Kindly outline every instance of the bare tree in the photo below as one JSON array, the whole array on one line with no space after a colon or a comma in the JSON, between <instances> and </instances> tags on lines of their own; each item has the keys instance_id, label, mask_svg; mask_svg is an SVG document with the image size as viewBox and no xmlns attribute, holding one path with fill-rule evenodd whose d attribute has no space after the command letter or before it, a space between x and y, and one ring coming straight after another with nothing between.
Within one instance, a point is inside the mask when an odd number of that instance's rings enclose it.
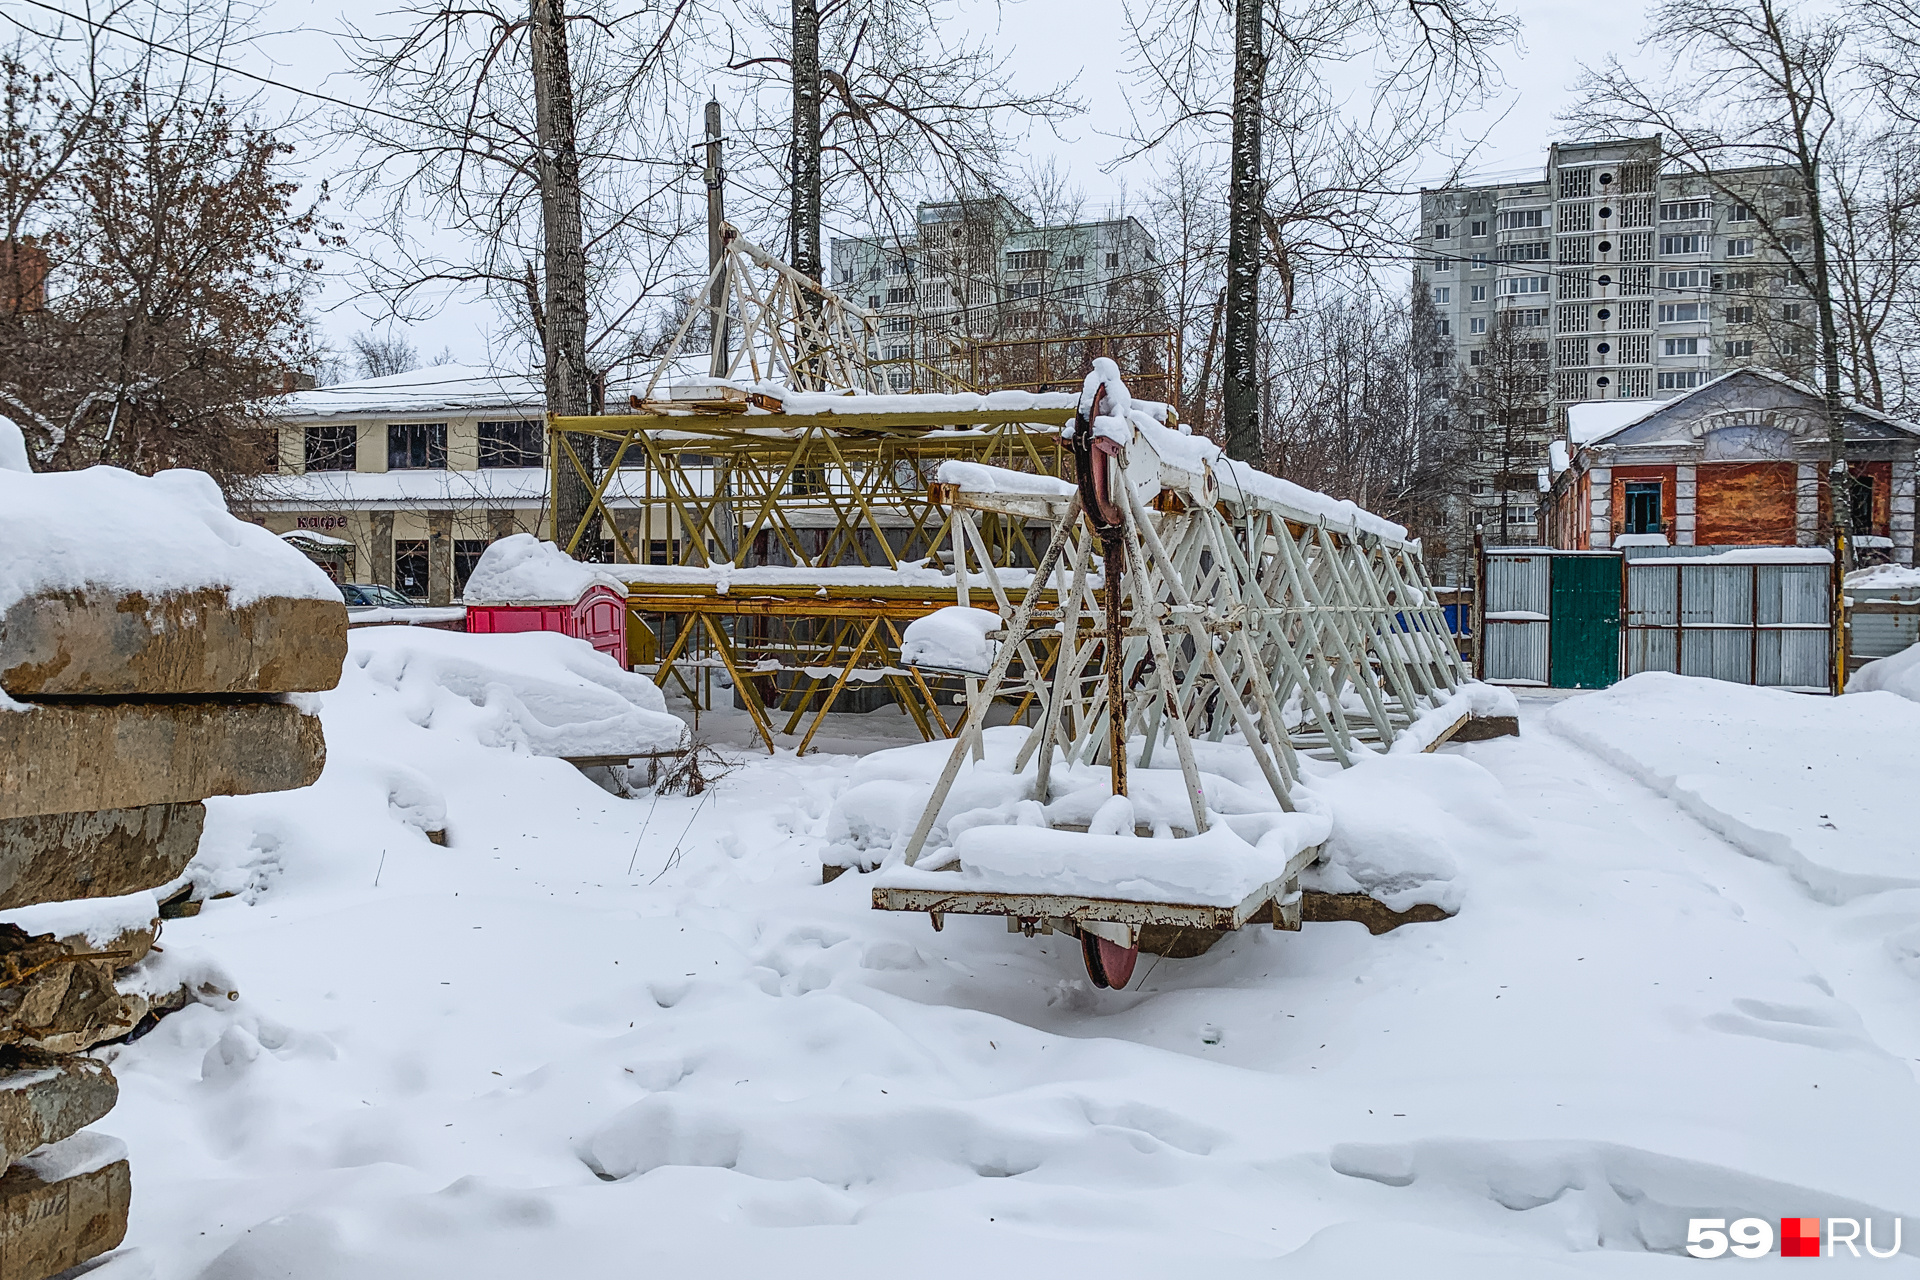
<instances>
[{"instance_id":1,"label":"bare tree","mask_svg":"<svg viewBox=\"0 0 1920 1280\"><path fill-rule=\"evenodd\" d=\"M303 301L320 266L312 252L340 241L285 168L292 147L254 115L250 102L229 99L217 71L162 50L181 47L215 64L238 28L224 11L191 8L145 14L154 42L117 44L97 26L19 42L0 59L0 189L12 294L0 315L0 409L19 422L40 465L57 469L109 463L147 472L180 465L205 470L235 495L245 478L274 465L273 430L258 407L263 398L288 389L290 372L318 367Z\"/></svg>"},{"instance_id":2,"label":"bare tree","mask_svg":"<svg viewBox=\"0 0 1920 1280\"><path fill-rule=\"evenodd\" d=\"M418 368L420 364L417 349L403 337L395 334L380 336L368 331L360 331L350 337L348 343L357 375L362 378L375 378L392 376Z\"/></svg>"},{"instance_id":3,"label":"bare tree","mask_svg":"<svg viewBox=\"0 0 1920 1280\"><path fill-rule=\"evenodd\" d=\"M948 0L792 0L786 8L751 3L730 32L729 67L740 91L738 147L730 167L750 217L784 220L795 267L805 259L819 271L823 210L903 244L913 237L914 225L900 220L901 211L930 195L984 196L1008 186L1016 132L1032 126L1060 122L1080 110L1067 84L1026 91L1014 86L1005 55L983 40L952 39L957 5Z\"/></svg>"},{"instance_id":4,"label":"bare tree","mask_svg":"<svg viewBox=\"0 0 1920 1280\"><path fill-rule=\"evenodd\" d=\"M1355 260L1355 245L1390 243L1392 218L1379 218L1378 202L1405 195L1404 170L1440 137L1446 116L1478 100L1492 80L1492 50L1512 36L1513 22L1483 0L1448 0L1404 6L1384 0L1337 0L1287 5L1279 0L1237 0L1230 10L1198 0L1142 0L1127 12L1138 55L1134 71L1157 91L1132 100L1160 102L1162 110L1134 122L1134 155L1172 144L1204 143L1228 129L1228 218L1221 349L1223 444L1234 456L1256 456L1259 446L1256 348L1259 328L1274 314L1261 303L1261 271L1270 266L1281 277L1284 317L1307 272ZM1374 110L1360 119L1348 115L1328 79L1335 68L1369 54L1382 69L1374 86Z\"/></svg>"},{"instance_id":5,"label":"bare tree","mask_svg":"<svg viewBox=\"0 0 1920 1280\"><path fill-rule=\"evenodd\" d=\"M1841 342L1832 259L1835 242L1829 206L1829 152L1840 136L1841 114L1837 105L1852 27L1848 15L1796 11L1788 0L1666 0L1653 9L1644 45L1664 51L1668 61L1664 78L1645 82L1614 60L1582 74L1582 107L1571 117L1593 133L1661 133L1669 162L1702 179L1719 195L1738 202L1748 193L1753 165L1775 166L1791 174L1806 204L1809 247L1797 249L1778 208L1751 207L1758 230L1783 263L1785 278L1815 308L1822 391L1828 423L1828 482L1841 499L1828 503L1837 534L1851 533L1851 504L1845 457Z\"/></svg>"},{"instance_id":6,"label":"bare tree","mask_svg":"<svg viewBox=\"0 0 1920 1280\"><path fill-rule=\"evenodd\" d=\"M643 344L648 302L681 286L688 267L677 255L696 224L684 189L691 162L674 156L682 130L658 105L675 90L674 61L691 23L691 0L668 0L617 10L603 0L531 0L525 12L493 5L420 5L403 11L407 26L391 37L354 32L359 68L380 111L345 115L339 124L363 144L352 191L384 234L381 250L364 258L368 282L400 318L430 312L452 289L476 289L499 305L517 335L539 350L550 409L569 415L599 410L607 377ZM564 465L555 499L556 524L569 531L585 517L588 481Z\"/></svg>"},{"instance_id":7,"label":"bare tree","mask_svg":"<svg viewBox=\"0 0 1920 1280\"><path fill-rule=\"evenodd\" d=\"M1546 458L1549 429L1549 354L1546 340L1526 338L1513 311L1497 313L1486 341L1475 353L1479 363L1469 366L1457 394L1460 413L1466 416L1477 454L1465 474L1488 488L1495 499L1497 540L1506 542L1515 506L1523 500L1529 508L1538 504L1537 470ZM1483 461L1477 455L1481 449L1488 455Z\"/></svg>"}]
</instances>

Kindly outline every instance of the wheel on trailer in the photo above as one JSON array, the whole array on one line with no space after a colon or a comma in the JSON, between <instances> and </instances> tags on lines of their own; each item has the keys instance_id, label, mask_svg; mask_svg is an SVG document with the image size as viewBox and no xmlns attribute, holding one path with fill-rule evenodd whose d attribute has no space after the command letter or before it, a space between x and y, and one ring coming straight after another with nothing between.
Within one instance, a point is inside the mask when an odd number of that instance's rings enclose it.
<instances>
[{"instance_id":1,"label":"wheel on trailer","mask_svg":"<svg viewBox=\"0 0 1920 1280\"><path fill-rule=\"evenodd\" d=\"M1131 978L1139 955L1138 947L1124 947L1084 931L1081 936L1084 963L1090 978L1097 988L1123 989Z\"/></svg>"}]
</instances>

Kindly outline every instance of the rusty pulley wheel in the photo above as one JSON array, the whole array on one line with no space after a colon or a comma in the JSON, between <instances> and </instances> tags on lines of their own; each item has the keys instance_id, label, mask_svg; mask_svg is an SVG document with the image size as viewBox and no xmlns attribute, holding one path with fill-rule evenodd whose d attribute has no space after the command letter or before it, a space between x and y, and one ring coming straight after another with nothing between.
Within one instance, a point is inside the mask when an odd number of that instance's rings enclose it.
<instances>
[{"instance_id":1,"label":"rusty pulley wheel","mask_svg":"<svg viewBox=\"0 0 1920 1280\"><path fill-rule=\"evenodd\" d=\"M1132 977L1139 954L1139 947L1124 947L1084 931L1081 936L1084 963L1090 978L1097 988L1123 989Z\"/></svg>"}]
</instances>

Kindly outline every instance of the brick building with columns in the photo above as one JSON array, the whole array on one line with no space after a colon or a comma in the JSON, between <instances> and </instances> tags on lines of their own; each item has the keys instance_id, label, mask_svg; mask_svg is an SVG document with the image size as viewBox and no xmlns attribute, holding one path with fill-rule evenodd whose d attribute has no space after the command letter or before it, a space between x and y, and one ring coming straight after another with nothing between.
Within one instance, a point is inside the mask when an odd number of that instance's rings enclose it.
<instances>
[{"instance_id":1,"label":"brick building with columns","mask_svg":"<svg viewBox=\"0 0 1920 1280\"><path fill-rule=\"evenodd\" d=\"M1569 405L1567 439L1552 442L1543 520L1548 544L1562 549L1599 550L1628 543L1680 546L1820 546L1832 541L1828 427L1823 400L1813 388L1777 373L1753 368L1732 371L1684 395L1664 400L1617 400ZM1851 403L1845 411L1845 452L1852 481L1852 522L1861 559L1913 564L1918 426Z\"/></svg>"}]
</instances>

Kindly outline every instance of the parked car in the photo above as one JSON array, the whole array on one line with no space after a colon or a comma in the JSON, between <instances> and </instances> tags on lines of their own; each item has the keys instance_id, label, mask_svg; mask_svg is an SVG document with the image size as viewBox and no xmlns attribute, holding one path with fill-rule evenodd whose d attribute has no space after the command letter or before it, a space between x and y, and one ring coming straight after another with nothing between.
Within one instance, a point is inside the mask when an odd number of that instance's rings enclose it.
<instances>
[{"instance_id":1,"label":"parked car","mask_svg":"<svg viewBox=\"0 0 1920 1280\"><path fill-rule=\"evenodd\" d=\"M374 584L342 583L340 589L350 613L357 609L374 608L420 608L424 606L389 587Z\"/></svg>"}]
</instances>

